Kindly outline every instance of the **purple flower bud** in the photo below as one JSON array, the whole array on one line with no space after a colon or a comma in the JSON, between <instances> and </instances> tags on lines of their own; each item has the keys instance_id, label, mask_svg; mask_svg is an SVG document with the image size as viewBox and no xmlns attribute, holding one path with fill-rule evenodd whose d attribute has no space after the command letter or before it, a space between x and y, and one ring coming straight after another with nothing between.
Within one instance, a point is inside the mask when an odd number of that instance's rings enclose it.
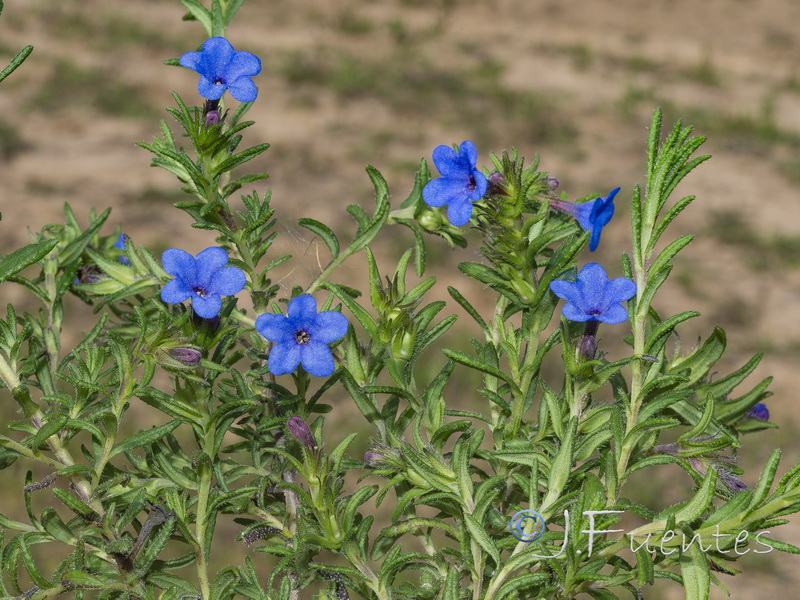
<instances>
[{"instance_id":1,"label":"purple flower bud","mask_svg":"<svg viewBox=\"0 0 800 600\"><path fill-rule=\"evenodd\" d=\"M769 421L769 411L767 406L763 403L756 403L750 410L747 414L748 417L754 418L761 421Z\"/></svg>"},{"instance_id":2,"label":"purple flower bud","mask_svg":"<svg viewBox=\"0 0 800 600\"><path fill-rule=\"evenodd\" d=\"M554 177L547 177L545 180L548 189L552 192L553 192L559 187L560 183L558 179Z\"/></svg>"},{"instance_id":3,"label":"purple flower bud","mask_svg":"<svg viewBox=\"0 0 800 600\"><path fill-rule=\"evenodd\" d=\"M717 471L719 480L733 492L738 492L747 489L747 485L738 476L723 469L718 468Z\"/></svg>"},{"instance_id":4,"label":"purple flower bud","mask_svg":"<svg viewBox=\"0 0 800 600\"><path fill-rule=\"evenodd\" d=\"M595 356L597 351L597 347L596 338L592 335L585 335L581 341L580 348L579 352L581 357L585 360L589 361L593 360Z\"/></svg>"},{"instance_id":5,"label":"purple flower bud","mask_svg":"<svg viewBox=\"0 0 800 600\"><path fill-rule=\"evenodd\" d=\"M188 366L194 366L198 365L202 357L201 352L194 348L182 347L168 349L168 353L170 357Z\"/></svg>"},{"instance_id":6,"label":"purple flower bud","mask_svg":"<svg viewBox=\"0 0 800 600\"><path fill-rule=\"evenodd\" d=\"M382 458L380 454L371 451L367 451L364 455L363 460L371 466L378 466Z\"/></svg>"},{"instance_id":7,"label":"purple flower bud","mask_svg":"<svg viewBox=\"0 0 800 600\"><path fill-rule=\"evenodd\" d=\"M205 119L205 125L207 128L217 124L220 120L220 114L218 110L211 110L206 114Z\"/></svg>"},{"instance_id":8,"label":"purple flower bud","mask_svg":"<svg viewBox=\"0 0 800 600\"><path fill-rule=\"evenodd\" d=\"M290 432L296 439L309 449L315 449L317 446L316 440L308 424L299 416L294 416L289 419L287 424Z\"/></svg>"}]
</instances>

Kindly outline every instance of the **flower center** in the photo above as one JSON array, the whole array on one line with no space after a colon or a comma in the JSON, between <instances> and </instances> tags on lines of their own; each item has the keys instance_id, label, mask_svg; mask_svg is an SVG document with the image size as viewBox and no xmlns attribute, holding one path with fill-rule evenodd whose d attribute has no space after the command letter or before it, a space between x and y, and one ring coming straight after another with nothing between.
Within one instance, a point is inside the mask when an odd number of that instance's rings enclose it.
<instances>
[{"instance_id":1,"label":"flower center","mask_svg":"<svg viewBox=\"0 0 800 600\"><path fill-rule=\"evenodd\" d=\"M310 340L310 335L306 331L301 329L294 333L295 340L297 344L307 344Z\"/></svg>"},{"instance_id":2,"label":"flower center","mask_svg":"<svg viewBox=\"0 0 800 600\"><path fill-rule=\"evenodd\" d=\"M470 175L469 180L468 190L470 191L474 191L475 190L477 186L476 181L474 175Z\"/></svg>"},{"instance_id":3,"label":"flower center","mask_svg":"<svg viewBox=\"0 0 800 600\"><path fill-rule=\"evenodd\" d=\"M225 83L223 78L219 76L212 79L212 83L216 85L224 84Z\"/></svg>"},{"instance_id":4,"label":"flower center","mask_svg":"<svg viewBox=\"0 0 800 600\"><path fill-rule=\"evenodd\" d=\"M196 294L202 298L205 298L208 292L207 291L204 287L198 286L196 286L191 289L196 293Z\"/></svg>"}]
</instances>

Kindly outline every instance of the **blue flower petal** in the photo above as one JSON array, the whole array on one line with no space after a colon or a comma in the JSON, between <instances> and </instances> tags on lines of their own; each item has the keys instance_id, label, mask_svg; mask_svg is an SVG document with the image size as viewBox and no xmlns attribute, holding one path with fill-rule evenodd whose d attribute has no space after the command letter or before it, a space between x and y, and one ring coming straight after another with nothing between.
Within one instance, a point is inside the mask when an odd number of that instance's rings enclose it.
<instances>
[{"instance_id":1,"label":"blue flower petal","mask_svg":"<svg viewBox=\"0 0 800 600\"><path fill-rule=\"evenodd\" d=\"M262 66L260 59L252 53L243 51L235 51L229 63L226 68L226 76L230 79L229 83L247 77L251 77L257 75L261 72Z\"/></svg>"},{"instance_id":2,"label":"blue flower petal","mask_svg":"<svg viewBox=\"0 0 800 600\"><path fill-rule=\"evenodd\" d=\"M423 190L423 200L429 206L437 208L458 200L464 197L467 192L467 182L464 180L456 180L445 178L438 178L427 183Z\"/></svg>"},{"instance_id":3,"label":"blue flower petal","mask_svg":"<svg viewBox=\"0 0 800 600\"><path fill-rule=\"evenodd\" d=\"M202 97L211 100L219 100L224 94L227 88L228 87L220 83L215 83L207 77L201 76L198 82L198 94Z\"/></svg>"},{"instance_id":4,"label":"blue flower petal","mask_svg":"<svg viewBox=\"0 0 800 600\"><path fill-rule=\"evenodd\" d=\"M317 341L327 345L341 338L347 333L348 327L348 322L346 317L341 313L334 311L324 311L319 313L316 317L313 328L309 332L313 341Z\"/></svg>"},{"instance_id":5,"label":"blue flower petal","mask_svg":"<svg viewBox=\"0 0 800 600\"><path fill-rule=\"evenodd\" d=\"M201 317L209 319L217 316L222 306L222 300L220 296L216 294L208 295L204 297L196 294L192 296L192 306L195 313Z\"/></svg>"},{"instance_id":6,"label":"blue flower petal","mask_svg":"<svg viewBox=\"0 0 800 600\"><path fill-rule=\"evenodd\" d=\"M555 295L562 299L573 302L580 302L583 298L579 288L576 283L565 280L555 280L551 282L549 286Z\"/></svg>"},{"instance_id":7,"label":"blue flower petal","mask_svg":"<svg viewBox=\"0 0 800 600\"><path fill-rule=\"evenodd\" d=\"M198 272L205 272L214 271L223 267L228 263L229 258L227 253L222 247L209 247L197 254L196 259L197 260Z\"/></svg>"},{"instance_id":8,"label":"blue flower petal","mask_svg":"<svg viewBox=\"0 0 800 600\"><path fill-rule=\"evenodd\" d=\"M185 301L194 294L191 288L185 284L186 283L179 278L171 280L164 285L160 294L162 301L169 303L179 303Z\"/></svg>"},{"instance_id":9,"label":"blue flower petal","mask_svg":"<svg viewBox=\"0 0 800 600\"><path fill-rule=\"evenodd\" d=\"M303 367L309 374L319 377L325 377L329 376L333 373L335 366L334 360L330 350L324 343L312 341L306 344L301 346L301 362Z\"/></svg>"},{"instance_id":10,"label":"blue flower petal","mask_svg":"<svg viewBox=\"0 0 800 600\"><path fill-rule=\"evenodd\" d=\"M255 329L265 338L273 342L288 342L295 343L293 338L294 330L289 319L285 315L266 313L258 316L255 322Z\"/></svg>"},{"instance_id":11,"label":"blue flower petal","mask_svg":"<svg viewBox=\"0 0 800 600\"><path fill-rule=\"evenodd\" d=\"M246 281L245 273L240 269L236 267L223 267L213 272L207 288L209 293L224 295L228 296L236 294L244 288Z\"/></svg>"},{"instance_id":12,"label":"blue flower petal","mask_svg":"<svg viewBox=\"0 0 800 600\"><path fill-rule=\"evenodd\" d=\"M593 200L589 202L579 204L569 203L573 205L573 211L570 213L575 217L582 229L589 232L593 232L593 224L591 220L591 215L598 200Z\"/></svg>"},{"instance_id":13,"label":"blue flower petal","mask_svg":"<svg viewBox=\"0 0 800 600\"><path fill-rule=\"evenodd\" d=\"M461 143L459 147L459 157L468 168L470 170L474 169L478 156L478 152L476 146L472 142L467 140Z\"/></svg>"},{"instance_id":14,"label":"blue flower petal","mask_svg":"<svg viewBox=\"0 0 800 600\"><path fill-rule=\"evenodd\" d=\"M562 308L562 314L570 321L582 322L590 320L595 320L595 316L586 313L575 303L569 302Z\"/></svg>"},{"instance_id":15,"label":"blue flower petal","mask_svg":"<svg viewBox=\"0 0 800 600\"><path fill-rule=\"evenodd\" d=\"M469 198L474 201L478 201L485 195L488 188L488 180L484 174L477 170L473 170L473 177L475 181L475 190L470 194Z\"/></svg>"},{"instance_id":16,"label":"blue flower petal","mask_svg":"<svg viewBox=\"0 0 800 600\"><path fill-rule=\"evenodd\" d=\"M235 99L240 102L253 102L257 97L258 91L256 86L250 78L243 77L236 80L228 86L228 90Z\"/></svg>"},{"instance_id":17,"label":"blue flower petal","mask_svg":"<svg viewBox=\"0 0 800 600\"><path fill-rule=\"evenodd\" d=\"M289 344L277 344L273 346L268 357L268 365L269 371L275 375L280 375L294 372L300 363L301 359L300 345L294 343Z\"/></svg>"},{"instance_id":18,"label":"blue flower petal","mask_svg":"<svg viewBox=\"0 0 800 600\"><path fill-rule=\"evenodd\" d=\"M179 60L179 64L184 67L197 71L200 67L202 59L202 52L187 52L181 56Z\"/></svg>"},{"instance_id":19,"label":"blue flower petal","mask_svg":"<svg viewBox=\"0 0 800 600\"><path fill-rule=\"evenodd\" d=\"M203 70L202 74L210 78L222 76L225 72L234 55L234 51L233 47L228 40L223 37L212 37L205 41L201 50L202 54L201 65L200 65Z\"/></svg>"},{"instance_id":20,"label":"blue flower petal","mask_svg":"<svg viewBox=\"0 0 800 600\"><path fill-rule=\"evenodd\" d=\"M314 297L309 294L304 294L290 300L287 311L288 318L294 324L302 324L307 326L313 323L317 316L316 309L316 301Z\"/></svg>"},{"instance_id":21,"label":"blue flower petal","mask_svg":"<svg viewBox=\"0 0 800 600\"><path fill-rule=\"evenodd\" d=\"M621 304L617 303L610 306L597 315L592 318L608 324L616 324L624 322L628 319L628 311Z\"/></svg>"},{"instance_id":22,"label":"blue flower petal","mask_svg":"<svg viewBox=\"0 0 800 600\"><path fill-rule=\"evenodd\" d=\"M172 248L165 251L162 255L162 264L166 272L174 276L181 277L184 281L191 282L195 280L197 271L195 258L190 254L182 250L176 248Z\"/></svg>"},{"instance_id":23,"label":"blue flower petal","mask_svg":"<svg viewBox=\"0 0 800 600\"><path fill-rule=\"evenodd\" d=\"M473 208L472 203L467 199L457 199L449 202L447 206L447 213L448 219L453 226L463 226L469 222L472 214Z\"/></svg>"},{"instance_id":24,"label":"blue flower petal","mask_svg":"<svg viewBox=\"0 0 800 600\"><path fill-rule=\"evenodd\" d=\"M434 163L440 174L444 177L457 177L464 174L463 162L452 147L445 145L439 145L433 150L432 157Z\"/></svg>"},{"instance_id":25,"label":"blue flower petal","mask_svg":"<svg viewBox=\"0 0 800 600\"><path fill-rule=\"evenodd\" d=\"M595 251L599 244L602 228L602 226L596 223L591 230L590 243L589 247L591 252Z\"/></svg>"},{"instance_id":26,"label":"blue flower petal","mask_svg":"<svg viewBox=\"0 0 800 600\"><path fill-rule=\"evenodd\" d=\"M609 305L623 302L631 299L637 293L636 285L631 279L620 277L608 281L605 286L604 291L604 298Z\"/></svg>"}]
</instances>

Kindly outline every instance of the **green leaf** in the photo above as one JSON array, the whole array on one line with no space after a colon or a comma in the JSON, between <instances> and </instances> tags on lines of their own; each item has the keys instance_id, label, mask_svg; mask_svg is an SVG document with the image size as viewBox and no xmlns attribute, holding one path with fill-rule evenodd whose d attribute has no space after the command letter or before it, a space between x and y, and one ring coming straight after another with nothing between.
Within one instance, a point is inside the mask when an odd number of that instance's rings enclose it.
<instances>
[{"instance_id":1,"label":"green leaf","mask_svg":"<svg viewBox=\"0 0 800 600\"><path fill-rule=\"evenodd\" d=\"M0 282L4 281L29 266L36 263L49 254L58 243L58 240L52 239L25 246L1 258L0 259Z\"/></svg>"},{"instance_id":2,"label":"green leaf","mask_svg":"<svg viewBox=\"0 0 800 600\"><path fill-rule=\"evenodd\" d=\"M697 317L701 313L694 311L686 311L673 316L659 324L656 328L650 335L646 343L645 350L645 354L658 355L663 348L666 340L676 326L681 323L691 318Z\"/></svg>"},{"instance_id":3,"label":"green leaf","mask_svg":"<svg viewBox=\"0 0 800 600\"><path fill-rule=\"evenodd\" d=\"M28 45L16 55L9 65L0 72L0 82L6 78L22 64L32 52L34 48L32 45Z\"/></svg>"},{"instance_id":4,"label":"green leaf","mask_svg":"<svg viewBox=\"0 0 800 600\"><path fill-rule=\"evenodd\" d=\"M301 218L299 221L299 225L311 231L320 237L327 246L331 254L332 259L336 259L339 254L339 243L337 238L332 230L321 222L308 218Z\"/></svg>"},{"instance_id":5,"label":"green leaf","mask_svg":"<svg viewBox=\"0 0 800 600\"><path fill-rule=\"evenodd\" d=\"M471 536L478 544L481 548L491 556L498 568L502 566L500 554L492 539L488 534L484 525L480 523L469 513L464 513L464 519L465 525Z\"/></svg>"},{"instance_id":6,"label":"green leaf","mask_svg":"<svg viewBox=\"0 0 800 600\"><path fill-rule=\"evenodd\" d=\"M692 546L688 551L683 553L680 558L680 566L686 600L708 600L710 587L710 573L708 564L705 556L699 546Z\"/></svg>"},{"instance_id":7,"label":"green leaf","mask_svg":"<svg viewBox=\"0 0 800 600\"><path fill-rule=\"evenodd\" d=\"M214 175L221 174L232 170L266 151L271 145L267 143L263 143L247 149L230 157L217 166L212 173Z\"/></svg>"},{"instance_id":8,"label":"green leaf","mask_svg":"<svg viewBox=\"0 0 800 600\"><path fill-rule=\"evenodd\" d=\"M443 354L450 359L473 369L481 371L504 381L510 385L515 391L519 393L518 388L510 375L493 366L469 356L461 352L447 348L442 350Z\"/></svg>"},{"instance_id":9,"label":"green leaf","mask_svg":"<svg viewBox=\"0 0 800 600\"><path fill-rule=\"evenodd\" d=\"M682 442L698 438L705 433L712 420L714 413L715 402L713 396L707 396L704 410L701 418L694 426L679 437L678 442Z\"/></svg>"},{"instance_id":10,"label":"green leaf","mask_svg":"<svg viewBox=\"0 0 800 600\"><path fill-rule=\"evenodd\" d=\"M184 6L195 19L203 25L209 37L214 37L211 17L211 13L196 0L180 0Z\"/></svg>"},{"instance_id":11,"label":"green leaf","mask_svg":"<svg viewBox=\"0 0 800 600\"><path fill-rule=\"evenodd\" d=\"M324 282L321 287L330 291L346 306L366 331L370 338L376 339L378 336L378 330L374 318L357 302L348 294L342 286L329 282Z\"/></svg>"},{"instance_id":12,"label":"green leaf","mask_svg":"<svg viewBox=\"0 0 800 600\"><path fill-rule=\"evenodd\" d=\"M496 595L497 600L502 600L507 597L514 598L534 598L529 589L535 586L540 586L548 582L549 575L545 573L526 573L507 580L499 589ZM526 594L520 595L520 593L527 590Z\"/></svg>"},{"instance_id":13,"label":"green leaf","mask_svg":"<svg viewBox=\"0 0 800 600\"><path fill-rule=\"evenodd\" d=\"M781 449L775 449L771 454L763 470L758 483L753 493L753 497L747 511L747 516L757 509L761 503L765 500L768 495L776 474L779 464L781 456Z\"/></svg>"},{"instance_id":14,"label":"green leaf","mask_svg":"<svg viewBox=\"0 0 800 600\"><path fill-rule=\"evenodd\" d=\"M181 422L176 419L167 423L147 430L141 431L125 439L113 447L109 455L110 458L123 452L127 452L140 447L149 445L163 438L180 426Z\"/></svg>"},{"instance_id":15,"label":"green leaf","mask_svg":"<svg viewBox=\"0 0 800 600\"><path fill-rule=\"evenodd\" d=\"M448 286L448 291L450 295L475 321L481 328L488 337L489 334L489 328L485 321L478 312L460 292L455 288L451 286Z\"/></svg>"}]
</instances>

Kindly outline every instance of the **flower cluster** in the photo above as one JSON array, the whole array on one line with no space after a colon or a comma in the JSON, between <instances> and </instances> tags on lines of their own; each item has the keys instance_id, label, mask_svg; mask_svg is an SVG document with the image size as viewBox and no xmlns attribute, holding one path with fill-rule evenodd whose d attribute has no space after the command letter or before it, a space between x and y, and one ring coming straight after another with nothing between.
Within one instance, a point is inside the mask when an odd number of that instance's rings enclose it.
<instances>
[{"instance_id":1,"label":"flower cluster","mask_svg":"<svg viewBox=\"0 0 800 600\"><path fill-rule=\"evenodd\" d=\"M323 377L331 375L334 370L334 360L328 345L344 336L349 325L345 316L335 311L316 312L316 300L306 293L289 301L287 315L265 313L259 316L255 323L256 330L274 344L268 358L269 371L276 375L291 373L300 365L311 375ZM195 257L183 250L172 248L163 253L162 262L166 272L175 277L161 289L161 300L170 303L179 303L191 298L193 311L199 316L207 319L217 316L222 306L221 296L235 295L244 288L246 281L245 273L237 267L227 266L228 256L223 248L213 247L204 250Z\"/></svg>"}]
</instances>

